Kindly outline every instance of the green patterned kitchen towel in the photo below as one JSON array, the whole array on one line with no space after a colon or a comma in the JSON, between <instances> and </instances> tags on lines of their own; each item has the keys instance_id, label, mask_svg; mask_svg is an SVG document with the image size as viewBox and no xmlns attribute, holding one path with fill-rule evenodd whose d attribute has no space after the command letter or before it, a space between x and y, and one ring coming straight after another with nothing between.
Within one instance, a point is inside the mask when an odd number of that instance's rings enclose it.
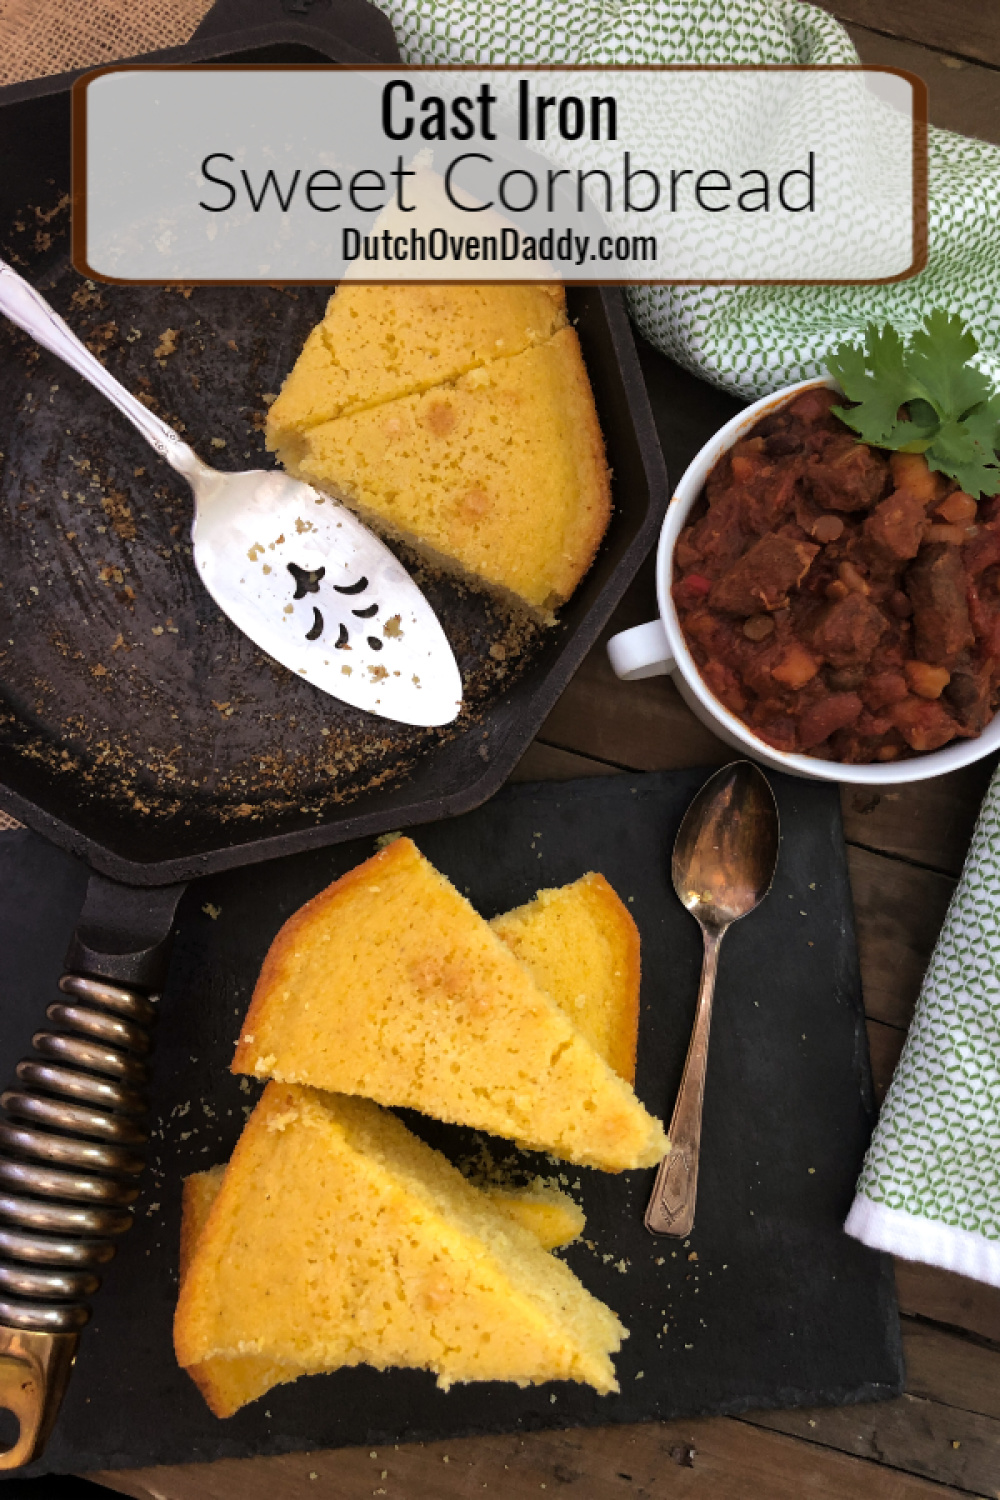
<instances>
[{"instance_id":1,"label":"green patterned kitchen towel","mask_svg":"<svg viewBox=\"0 0 1000 1500\"><path fill-rule=\"evenodd\" d=\"M940 1266L1000 1286L1000 772L996 773L985 800L964 868L927 972L904 1049L882 1110L846 1224L847 1232L874 1247Z\"/></svg>"},{"instance_id":2,"label":"green patterned kitchen towel","mask_svg":"<svg viewBox=\"0 0 1000 1500\"><path fill-rule=\"evenodd\" d=\"M889 320L904 334L916 329L932 305L962 314L983 348L979 363L1000 383L1000 233L1000 148L937 129L930 131L930 253L928 267L916 278L886 286L692 286L632 288L629 295L632 317L648 339L675 360L710 381L752 399L822 372L825 354L845 339L856 339L869 319ZM797 0L521 0L376 0L393 24L404 61L416 63L550 63L857 64L858 58L848 35L832 16Z\"/></svg>"}]
</instances>

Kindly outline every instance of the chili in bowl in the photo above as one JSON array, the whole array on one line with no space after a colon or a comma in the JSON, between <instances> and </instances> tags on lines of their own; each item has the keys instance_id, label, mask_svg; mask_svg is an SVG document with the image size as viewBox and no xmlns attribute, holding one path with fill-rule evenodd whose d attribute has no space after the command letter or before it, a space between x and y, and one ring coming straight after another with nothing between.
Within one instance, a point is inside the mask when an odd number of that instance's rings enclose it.
<instances>
[{"instance_id":1,"label":"chili in bowl","mask_svg":"<svg viewBox=\"0 0 1000 1500\"><path fill-rule=\"evenodd\" d=\"M656 578L661 621L623 633L608 645L618 675L636 678L668 670L694 712L727 742L793 774L865 784L918 780L960 767L1000 747L1000 497L975 500L913 453L889 453L860 441L830 410L843 399L833 381L815 379L757 402L724 427L693 461L678 485L661 534Z\"/></svg>"}]
</instances>

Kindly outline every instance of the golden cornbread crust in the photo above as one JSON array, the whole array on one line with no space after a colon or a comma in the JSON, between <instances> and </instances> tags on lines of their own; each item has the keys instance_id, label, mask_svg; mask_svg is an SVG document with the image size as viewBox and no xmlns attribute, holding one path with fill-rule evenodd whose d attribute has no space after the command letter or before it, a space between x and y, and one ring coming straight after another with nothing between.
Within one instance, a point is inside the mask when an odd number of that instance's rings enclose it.
<instances>
[{"instance_id":1,"label":"golden cornbread crust","mask_svg":"<svg viewBox=\"0 0 1000 1500\"><path fill-rule=\"evenodd\" d=\"M558 284L515 287L449 284L364 286L344 283L331 297L323 320L312 332L267 416L267 447L279 450L291 434L351 412L422 391L451 380L495 359L509 357L542 342L566 324L565 290Z\"/></svg>"},{"instance_id":2,"label":"golden cornbread crust","mask_svg":"<svg viewBox=\"0 0 1000 1500\"><path fill-rule=\"evenodd\" d=\"M186 1372L195 1383L213 1414L221 1418L231 1416L241 1407L281 1383L293 1381L307 1372L303 1367L285 1364L257 1354L230 1357L216 1357L188 1366ZM183 1286L200 1237L222 1183L226 1167L220 1165L204 1172L193 1174L183 1180L180 1245L179 1285Z\"/></svg>"},{"instance_id":3,"label":"golden cornbread crust","mask_svg":"<svg viewBox=\"0 0 1000 1500\"><path fill-rule=\"evenodd\" d=\"M633 918L604 876L592 871L569 886L539 891L530 903L494 918L489 925L529 970L538 986L552 996L619 1076L629 1083L634 1083L640 995L640 937Z\"/></svg>"},{"instance_id":4,"label":"golden cornbread crust","mask_svg":"<svg viewBox=\"0 0 1000 1500\"><path fill-rule=\"evenodd\" d=\"M563 1264L542 1250L531 1233L508 1220L443 1157L415 1137L396 1118L369 1101L326 1095L308 1088L270 1083L247 1123L198 1234L196 1230L175 1313L175 1349L181 1366L202 1373L200 1387L216 1397L226 1369L218 1362L251 1356L280 1379L361 1363L430 1369L444 1388L455 1381L501 1379L527 1384L562 1378L583 1381L604 1392L617 1389L610 1357L625 1334L613 1312L591 1296ZM197 1189L192 1204L204 1203L207 1192Z\"/></svg>"},{"instance_id":5,"label":"golden cornbread crust","mask_svg":"<svg viewBox=\"0 0 1000 1500\"><path fill-rule=\"evenodd\" d=\"M611 516L610 477L590 385L575 331L566 325L562 288L350 288L351 302L339 303L348 292L337 292L325 322L313 333L268 417L268 443L288 472L348 504L368 525L413 547L438 567L473 578L550 622L592 563ZM369 350L363 369L358 355L346 354L353 398L339 403L329 393L338 342L357 344L361 330L369 330L375 353L397 362L383 367ZM403 352L387 353L385 326L410 305L409 340ZM422 378L420 336L442 366L437 380ZM337 329L331 325L338 304L342 310ZM477 307L482 325L468 313Z\"/></svg>"}]
</instances>

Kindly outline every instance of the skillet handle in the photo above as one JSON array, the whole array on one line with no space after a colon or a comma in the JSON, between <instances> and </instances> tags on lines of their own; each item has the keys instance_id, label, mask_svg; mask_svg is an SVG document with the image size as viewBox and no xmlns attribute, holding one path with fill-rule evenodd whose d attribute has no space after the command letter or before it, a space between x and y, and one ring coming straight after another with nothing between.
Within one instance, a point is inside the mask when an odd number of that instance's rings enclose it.
<instances>
[{"instance_id":1,"label":"skillet handle","mask_svg":"<svg viewBox=\"0 0 1000 1500\"><path fill-rule=\"evenodd\" d=\"M59 981L62 999L46 1009L52 1027L33 1035L34 1053L16 1066L17 1082L0 1097L0 1405L18 1418L18 1440L0 1455L0 1471L20 1468L41 1456L65 1392L81 1331L91 1315L85 1300L101 1286L97 1271L116 1254L115 1238L133 1223L128 1207L140 1193L135 1181L144 1165L147 1064L158 998L149 991L165 977L175 909L184 886L138 892L93 874L67 960L74 968Z\"/></svg>"}]
</instances>

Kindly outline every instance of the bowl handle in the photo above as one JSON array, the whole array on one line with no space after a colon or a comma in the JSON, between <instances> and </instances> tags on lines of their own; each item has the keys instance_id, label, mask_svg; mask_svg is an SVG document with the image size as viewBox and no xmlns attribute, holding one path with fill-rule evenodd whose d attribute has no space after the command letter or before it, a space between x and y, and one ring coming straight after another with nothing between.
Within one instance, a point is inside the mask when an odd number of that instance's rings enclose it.
<instances>
[{"instance_id":1,"label":"bowl handle","mask_svg":"<svg viewBox=\"0 0 1000 1500\"><path fill-rule=\"evenodd\" d=\"M620 679L631 681L671 673L675 666L661 618L616 634L607 643L607 652L613 670Z\"/></svg>"}]
</instances>

